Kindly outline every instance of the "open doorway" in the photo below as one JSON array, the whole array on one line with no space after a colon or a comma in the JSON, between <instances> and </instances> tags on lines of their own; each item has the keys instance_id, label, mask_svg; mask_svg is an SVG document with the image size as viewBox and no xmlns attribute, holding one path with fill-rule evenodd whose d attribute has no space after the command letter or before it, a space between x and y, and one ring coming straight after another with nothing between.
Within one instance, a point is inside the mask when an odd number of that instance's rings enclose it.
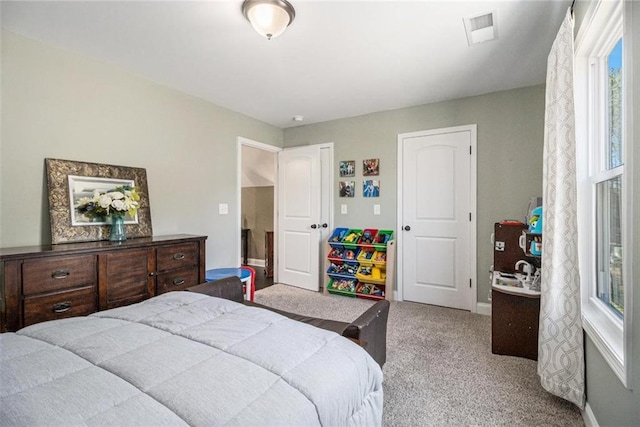
<instances>
[{"instance_id":1,"label":"open doorway","mask_svg":"<svg viewBox=\"0 0 640 427\"><path fill-rule=\"evenodd\" d=\"M277 195L276 186L276 159L279 148L243 138L238 138L240 183L239 205L240 245L240 264L252 266L256 272L256 290L261 289L274 283L275 275L275 230L276 224L275 203Z\"/></svg>"}]
</instances>

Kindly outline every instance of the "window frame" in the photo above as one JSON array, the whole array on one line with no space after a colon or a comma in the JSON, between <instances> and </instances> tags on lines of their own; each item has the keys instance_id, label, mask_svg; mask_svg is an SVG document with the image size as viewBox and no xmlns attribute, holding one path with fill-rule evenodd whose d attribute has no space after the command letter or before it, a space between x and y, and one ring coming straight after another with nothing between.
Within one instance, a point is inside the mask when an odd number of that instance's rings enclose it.
<instances>
[{"instance_id":1,"label":"window frame","mask_svg":"<svg viewBox=\"0 0 640 427\"><path fill-rule=\"evenodd\" d=\"M576 38L575 64L576 148L578 195L578 219L582 314L583 328L625 387L631 388L633 290L631 269L633 256L632 251L632 168L631 164L632 120L631 97L632 90L631 67L631 2L598 0L591 3ZM623 320L616 316L598 296L597 268L597 219L596 198L597 184L621 175L622 186L621 225L622 230L624 311ZM603 143L607 137L608 117L603 103L607 102L608 78L607 61L608 55L621 37L623 41L623 126L622 165L611 169L605 164L607 144Z\"/></svg>"}]
</instances>

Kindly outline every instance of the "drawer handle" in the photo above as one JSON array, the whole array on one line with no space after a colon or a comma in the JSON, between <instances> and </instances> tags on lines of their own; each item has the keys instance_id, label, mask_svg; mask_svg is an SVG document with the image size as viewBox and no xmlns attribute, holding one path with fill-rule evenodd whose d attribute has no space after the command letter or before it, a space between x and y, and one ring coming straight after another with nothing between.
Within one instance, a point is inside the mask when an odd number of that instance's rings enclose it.
<instances>
[{"instance_id":1,"label":"drawer handle","mask_svg":"<svg viewBox=\"0 0 640 427\"><path fill-rule=\"evenodd\" d=\"M63 313L70 310L72 306L71 302L70 301L67 301L63 302L57 303L53 305L53 312L56 313Z\"/></svg>"},{"instance_id":2,"label":"drawer handle","mask_svg":"<svg viewBox=\"0 0 640 427\"><path fill-rule=\"evenodd\" d=\"M173 259L176 260L181 260L185 258L185 257L184 253L177 253L173 255Z\"/></svg>"},{"instance_id":3,"label":"drawer handle","mask_svg":"<svg viewBox=\"0 0 640 427\"><path fill-rule=\"evenodd\" d=\"M173 280L173 285L178 286L183 285L185 283L185 279L179 278L177 278Z\"/></svg>"},{"instance_id":4,"label":"drawer handle","mask_svg":"<svg viewBox=\"0 0 640 427\"><path fill-rule=\"evenodd\" d=\"M69 270L56 270L52 272L51 277L55 279L62 279L68 277L70 274Z\"/></svg>"}]
</instances>

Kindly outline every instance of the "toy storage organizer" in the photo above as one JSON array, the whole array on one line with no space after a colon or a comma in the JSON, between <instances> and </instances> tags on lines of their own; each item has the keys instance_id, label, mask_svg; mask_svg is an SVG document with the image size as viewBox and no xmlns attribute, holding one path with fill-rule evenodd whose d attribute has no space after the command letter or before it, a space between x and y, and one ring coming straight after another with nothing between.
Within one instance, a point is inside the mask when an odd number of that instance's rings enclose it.
<instances>
[{"instance_id":1,"label":"toy storage organizer","mask_svg":"<svg viewBox=\"0 0 640 427\"><path fill-rule=\"evenodd\" d=\"M393 291L393 271L394 243L392 230L336 228L331 235L328 241L326 264L326 269L328 280L325 284L326 292L352 297L357 297L369 299L392 299Z\"/></svg>"}]
</instances>

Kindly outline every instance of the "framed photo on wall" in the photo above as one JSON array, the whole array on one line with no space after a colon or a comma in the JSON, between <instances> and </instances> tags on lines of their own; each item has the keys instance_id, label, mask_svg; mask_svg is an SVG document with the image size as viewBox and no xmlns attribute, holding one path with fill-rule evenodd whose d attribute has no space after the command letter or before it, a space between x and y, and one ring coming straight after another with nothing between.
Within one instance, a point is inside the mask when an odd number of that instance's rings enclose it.
<instances>
[{"instance_id":1,"label":"framed photo on wall","mask_svg":"<svg viewBox=\"0 0 640 427\"><path fill-rule=\"evenodd\" d=\"M355 160L350 160L346 161L340 161L339 163L339 167L340 177L348 177L355 176Z\"/></svg>"},{"instance_id":2,"label":"framed photo on wall","mask_svg":"<svg viewBox=\"0 0 640 427\"><path fill-rule=\"evenodd\" d=\"M379 159L367 159L363 160L363 176L375 176L379 175Z\"/></svg>"},{"instance_id":3,"label":"framed photo on wall","mask_svg":"<svg viewBox=\"0 0 640 427\"><path fill-rule=\"evenodd\" d=\"M363 183L363 195L365 198L372 197L379 197L380 191L380 181L378 180L364 180Z\"/></svg>"},{"instance_id":4,"label":"framed photo on wall","mask_svg":"<svg viewBox=\"0 0 640 427\"><path fill-rule=\"evenodd\" d=\"M354 197L355 195L355 181L339 181L339 197Z\"/></svg>"}]
</instances>

